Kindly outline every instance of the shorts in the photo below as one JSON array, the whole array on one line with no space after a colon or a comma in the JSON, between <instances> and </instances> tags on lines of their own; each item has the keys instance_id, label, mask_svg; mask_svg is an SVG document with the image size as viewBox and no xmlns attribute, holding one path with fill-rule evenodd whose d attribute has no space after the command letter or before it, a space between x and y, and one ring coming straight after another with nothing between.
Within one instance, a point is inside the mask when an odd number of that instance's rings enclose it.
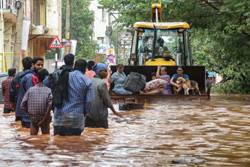
<instances>
[{"instance_id":1,"label":"shorts","mask_svg":"<svg viewBox=\"0 0 250 167\"><path fill-rule=\"evenodd\" d=\"M71 128L60 126L54 126L54 135L67 136L80 136L83 131L83 129L77 128Z\"/></svg>"},{"instance_id":2,"label":"shorts","mask_svg":"<svg viewBox=\"0 0 250 167\"><path fill-rule=\"evenodd\" d=\"M87 116L85 122L85 127L96 128L108 128L108 120L107 119L99 121L96 121Z\"/></svg>"},{"instance_id":3,"label":"shorts","mask_svg":"<svg viewBox=\"0 0 250 167\"><path fill-rule=\"evenodd\" d=\"M38 126L38 123L36 122L31 121L30 126L30 128L37 132L38 134L39 128L41 128L42 134L49 134L50 130L50 123L48 120L47 122L42 124L43 125Z\"/></svg>"}]
</instances>

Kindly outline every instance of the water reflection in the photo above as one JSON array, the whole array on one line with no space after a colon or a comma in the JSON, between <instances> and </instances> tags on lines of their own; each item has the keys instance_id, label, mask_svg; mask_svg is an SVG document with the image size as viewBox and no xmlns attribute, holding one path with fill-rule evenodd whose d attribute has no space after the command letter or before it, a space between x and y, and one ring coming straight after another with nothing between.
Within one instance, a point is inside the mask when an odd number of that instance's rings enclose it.
<instances>
[{"instance_id":1,"label":"water reflection","mask_svg":"<svg viewBox=\"0 0 250 167\"><path fill-rule=\"evenodd\" d=\"M1 135L0 142L0 166L62 166L89 166L93 165L100 166L188 166L192 165L197 166L250 166L250 109L249 96L214 96L210 101L202 100L169 100L154 102L154 104L148 104L145 110L131 111L123 112L125 118L117 118L111 114L109 119L110 129L86 129L81 137L62 137L49 135L41 136L29 136L29 131L20 127L20 124L15 124L13 115L0 115L0 131Z\"/></svg>"}]
</instances>

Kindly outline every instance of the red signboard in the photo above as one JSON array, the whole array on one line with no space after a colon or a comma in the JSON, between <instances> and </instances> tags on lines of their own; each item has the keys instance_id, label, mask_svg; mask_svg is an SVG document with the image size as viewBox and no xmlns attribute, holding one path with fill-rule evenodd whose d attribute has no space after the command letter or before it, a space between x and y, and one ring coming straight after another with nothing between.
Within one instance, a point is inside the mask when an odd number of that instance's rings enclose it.
<instances>
[{"instance_id":1,"label":"red signboard","mask_svg":"<svg viewBox=\"0 0 250 167\"><path fill-rule=\"evenodd\" d=\"M59 38L58 37L54 37L49 46L50 49L55 48L63 48L63 46Z\"/></svg>"}]
</instances>

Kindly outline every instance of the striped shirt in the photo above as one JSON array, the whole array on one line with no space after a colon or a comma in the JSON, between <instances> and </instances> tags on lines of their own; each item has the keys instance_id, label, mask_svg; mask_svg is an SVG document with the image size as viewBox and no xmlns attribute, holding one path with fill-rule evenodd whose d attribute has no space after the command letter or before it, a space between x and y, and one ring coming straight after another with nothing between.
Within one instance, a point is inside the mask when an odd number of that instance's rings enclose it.
<instances>
[{"instance_id":1,"label":"striped shirt","mask_svg":"<svg viewBox=\"0 0 250 167\"><path fill-rule=\"evenodd\" d=\"M92 99L91 80L89 79L79 71L75 69L75 71L69 73L69 75L68 100L64 100L61 108L55 108L54 117L54 126L60 126L72 128L78 128L83 129L84 127L84 115L89 106Z\"/></svg>"},{"instance_id":2,"label":"striped shirt","mask_svg":"<svg viewBox=\"0 0 250 167\"><path fill-rule=\"evenodd\" d=\"M14 103L10 102L10 85L13 79L13 77L8 77L7 79L2 82L2 91L4 102L4 108L9 109L14 111L15 106Z\"/></svg>"}]
</instances>

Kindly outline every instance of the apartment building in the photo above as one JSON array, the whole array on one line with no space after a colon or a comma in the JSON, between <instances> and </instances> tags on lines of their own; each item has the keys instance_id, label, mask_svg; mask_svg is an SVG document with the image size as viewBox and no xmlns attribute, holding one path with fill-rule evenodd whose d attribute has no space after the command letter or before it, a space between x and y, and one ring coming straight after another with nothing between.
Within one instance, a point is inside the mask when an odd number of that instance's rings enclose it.
<instances>
[{"instance_id":1,"label":"apartment building","mask_svg":"<svg viewBox=\"0 0 250 167\"><path fill-rule=\"evenodd\" d=\"M112 27L112 21L114 21L114 17L112 17L111 13L101 5L98 2L98 0L92 0L89 8L93 13L94 14L93 31L93 40L97 42L98 46L98 48L97 53L104 54L106 54L106 50L110 48L111 47L110 44L111 44L110 37L108 33L111 31Z\"/></svg>"},{"instance_id":2,"label":"apartment building","mask_svg":"<svg viewBox=\"0 0 250 167\"><path fill-rule=\"evenodd\" d=\"M25 56L45 56L49 49L48 47L51 40L56 36L61 37L61 0L0 0L0 54L0 71L4 72L10 67L15 66L19 69L20 60Z\"/></svg>"},{"instance_id":3,"label":"apartment building","mask_svg":"<svg viewBox=\"0 0 250 167\"><path fill-rule=\"evenodd\" d=\"M15 44L16 21L17 11L15 7L15 1L11 0L0 0L0 71L6 71L7 68L12 64L13 60L14 42Z\"/></svg>"}]
</instances>

